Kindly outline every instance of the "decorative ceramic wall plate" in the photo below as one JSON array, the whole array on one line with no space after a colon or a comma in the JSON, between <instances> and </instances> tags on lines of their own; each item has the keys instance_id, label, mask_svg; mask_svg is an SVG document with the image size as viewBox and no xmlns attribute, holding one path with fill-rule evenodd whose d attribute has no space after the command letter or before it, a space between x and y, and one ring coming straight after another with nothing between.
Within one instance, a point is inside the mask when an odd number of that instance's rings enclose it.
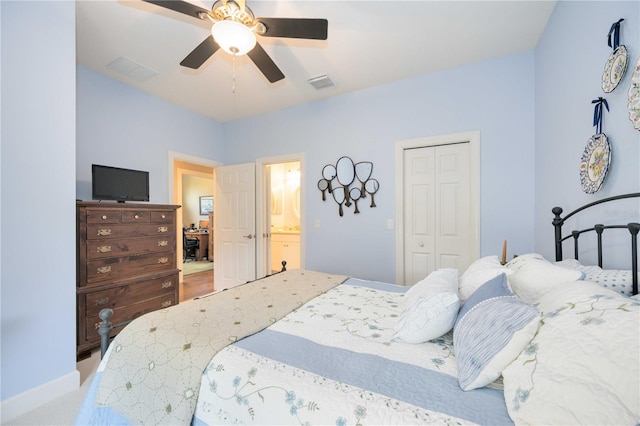
<instances>
[{"instance_id":1,"label":"decorative ceramic wall plate","mask_svg":"<svg viewBox=\"0 0 640 426\"><path fill-rule=\"evenodd\" d=\"M636 64L634 71L632 75L630 86L628 92L628 106L629 118L633 124L633 125L636 130L640 130L640 57Z\"/></svg>"},{"instance_id":2,"label":"decorative ceramic wall plate","mask_svg":"<svg viewBox=\"0 0 640 426\"><path fill-rule=\"evenodd\" d=\"M611 160L611 154L610 145L605 134L601 133L591 137L588 141L582 156L580 164L580 181L582 189L585 193L596 193L600 188L607 175Z\"/></svg>"},{"instance_id":3,"label":"decorative ceramic wall plate","mask_svg":"<svg viewBox=\"0 0 640 426\"><path fill-rule=\"evenodd\" d=\"M612 52L605 66L602 78L602 88L605 93L610 93L616 88L623 77L627 68L628 58L628 53L626 48L624 45L620 45Z\"/></svg>"}]
</instances>

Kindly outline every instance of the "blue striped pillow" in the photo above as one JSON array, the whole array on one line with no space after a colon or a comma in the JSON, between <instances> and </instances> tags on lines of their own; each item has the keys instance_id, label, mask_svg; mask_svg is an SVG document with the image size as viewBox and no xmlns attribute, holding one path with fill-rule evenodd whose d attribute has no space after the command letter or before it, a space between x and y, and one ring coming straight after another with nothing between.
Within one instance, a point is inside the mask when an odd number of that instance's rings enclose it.
<instances>
[{"instance_id":1,"label":"blue striped pillow","mask_svg":"<svg viewBox=\"0 0 640 426\"><path fill-rule=\"evenodd\" d=\"M512 362L529 343L537 331L541 314L536 308L516 297L509 288L506 274L501 274L484 284L470 296L461 308L454 326L454 348L458 369L458 378L460 386L465 391L485 386L491 383L501 375L504 368Z\"/></svg>"}]
</instances>

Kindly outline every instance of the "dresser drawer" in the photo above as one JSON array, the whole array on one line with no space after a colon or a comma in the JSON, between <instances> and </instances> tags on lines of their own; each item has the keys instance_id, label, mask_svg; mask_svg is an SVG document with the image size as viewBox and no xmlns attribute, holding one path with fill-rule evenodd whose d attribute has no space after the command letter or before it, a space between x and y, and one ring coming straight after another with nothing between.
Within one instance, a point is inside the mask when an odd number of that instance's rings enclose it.
<instances>
[{"instance_id":1,"label":"dresser drawer","mask_svg":"<svg viewBox=\"0 0 640 426\"><path fill-rule=\"evenodd\" d=\"M90 260L127 255L134 255L159 252L167 251L175 246L175 240L174 235L163 235L165 236L122 239L110 239L88 240L86 246L86 258Z\"/></svg>"},{"instance_id":2,"label":"dresser drawer","mask_svg":"<svg viewBox=\"0 0 640 426\"><path fill-rule=\"evenodd\" d=\"M173 222L173 214L172 212L164 211L152 211L154 210L150 211L150 219L151 223L163 223L172 224Z\"/></svg>"},{"instance_id":3,"label":"dresser drawer","mask_svg":"<svg viewBox=\"0 0 640 426\"><path fill-rule=\"evenodd\" d=\"M101 259L86 262L86 272L87 284L92 284L98 282L151 273L171 269L175 269L176 256L175 252L171 251L133 256L129 256Z\"/></svg>"},{"instance_id":4,"label":"dresser drawer","mask_svg":"<svg viewBox=\"0 0 640 426\"><path fill-rule=\"evenodd\" d=\"M141 210L122 210L122 223L149 223L150 217L149 211Z\"/></svg>"},{"instance_id":5,"label":"dresser drawer","mask_svg":"<svg viewBox=\"0 0 640 426\"><path fill-rule=\"evenodd\" d=\"M115 238L123 238L165 235L174 237L176 235L175 226L172 224L142 224L120 225L103 224L101 225L87 225L87 240Z\"/></svg>"},{"instance_id":6,"label":"dresser drawer","mask_svg":"<svg viewBox=\"0 0 640 426\"><path fill-rule=\"evenodd\" d=\"M120 223L122 218L122 212L119 210L106 209L102 210L97 209L95 210L86 210L86 223L102 223L109 224Z\"/></svg>"},{"instance_id":7,"label":"dresser drawer","mask_svg":"<svg viewBox=\"0 0 640 426\"><path fill-rule=\"evenodd\" d=\"M172 293L144 301L145 302L127 305L120 308L113 309L113 315L110 320L112 324L116 325L123 322L132 320L146 313L171 306L177 304L177 300L176 293ZM86 317L85 326L85 339L90 340L99 340L98 330L101 323L101 320L97 314ZM124 327L119 327L113 331L119 331Z\"/></svg>"},{"instance_id":8,"label":"dresser drawer","mask_svg":"<svg viewBox=\"0 0 640 426\"><path fill-rule=\"evenodd\" d=\"M160 297L171 296L177 291L178 285L178 273L142 282L140 281L123 285L105 290L86 294L86 313L87 317L97 315L104 308L118 309L118 307L130 304L136 304L153 298Z\"/></svg>"}]
</instances>

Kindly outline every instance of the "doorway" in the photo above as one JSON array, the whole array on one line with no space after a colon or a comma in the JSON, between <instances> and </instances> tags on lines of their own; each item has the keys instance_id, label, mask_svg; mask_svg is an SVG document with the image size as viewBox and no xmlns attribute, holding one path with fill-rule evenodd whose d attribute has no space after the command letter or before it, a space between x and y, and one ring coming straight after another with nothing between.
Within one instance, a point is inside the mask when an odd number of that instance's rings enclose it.
<instances>
[{"instance_id":1,"label":"doorway","mask_svg":"<svg viewBox=\"0 0 640 426\"><path fill-rule=\"evenodd\" d=\"M207 198L213 194L214 184L213 170L221 163L210 160L169 151L169 185L168 190L173 203L182 207L177 210L176 221L176 250L177 266L180 271L179 280L179 286L180 302L214 291L213 266L213 252L211 242L214 236L209 232L212 228L211 217L210 213L201 214L200 207L200 200L203 196L206 205ZM185 227L193 230L191 236L197 239L202 245L194 254L193 258L186 259L187 263L183 262L183 231Z\"/></svg>"},{"instance_id":2,"label":"doorway","mask_svg":"<svg viewBox=\"0 0 640 426\"><path fill-rule=\"evenodd\" d=\"M396 142L396 280L397 284L412 285L436 269L448 267L463 271L479 254L479 199L480 179L479 132L462 133Z\"/></svg>"},{"instance_id":3,"label":"doorway","mask_svg":"<svg viewBox=\"0 0 640 426\"><path fill-rule=\"evenodd\" d=\"M286 260L286 269L293 269L304 268L304 235L305 223L303 211L304 201L303 179L304 173L304 159L303 154L291 154L291 155L257 159L257 181L256 190L257 202L257 235L262 237L261 243L257 245L256 263L256 270L259 276L267 275L281 270L282 266L281 262Z\"/></svg>"},{"instance_id":4,"label":"doorway","mask_svg":"<svg viewBox=\"0 0 640 426\"><path fill-rule=\"evenodd\" d=\"M287 269L299 269L301 261L300 254L300 161L292 162L270 164L266 166L268 177L267 189L271 192L268 197L270 209L266 216L268 220L269 248L268 252L270 269L271 274L282 270L282 262L285 261Z\"/></svg>"}]
</instances>

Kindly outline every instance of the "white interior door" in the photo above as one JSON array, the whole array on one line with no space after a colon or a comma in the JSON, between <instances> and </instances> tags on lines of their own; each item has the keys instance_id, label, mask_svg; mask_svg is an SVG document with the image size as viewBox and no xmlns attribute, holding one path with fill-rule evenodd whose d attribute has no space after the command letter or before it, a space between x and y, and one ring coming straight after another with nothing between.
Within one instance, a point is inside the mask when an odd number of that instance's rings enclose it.
<instances>
[{"instance_id":1,"label":"white interior door","mask_svg":"<svg viewBox=\"0 0 640 426\"><path fill-rule=\"evenodd\" d=\"M220 290L238 285L256 279L256 247L255 164L245 164L217 167L215 171L216 177L216 184L214 201L215 221L214 229L215 241L216 264L214 270L214 290Z\"/></svg>"},{"instance_id":2,"label":"white interior door","mask_svg":"<svg viewBox=\"0 0 640 426\"><path fill-rule=\"evenodd\" d=\"M423 147L404 150L404 218L404 284L413 285L431 272L440 268L455 268L460 271L467 267L470 262L472 252L470 194L470 166L469 143L457 143L453 144Z\"/></svg>"}]
</instances>

